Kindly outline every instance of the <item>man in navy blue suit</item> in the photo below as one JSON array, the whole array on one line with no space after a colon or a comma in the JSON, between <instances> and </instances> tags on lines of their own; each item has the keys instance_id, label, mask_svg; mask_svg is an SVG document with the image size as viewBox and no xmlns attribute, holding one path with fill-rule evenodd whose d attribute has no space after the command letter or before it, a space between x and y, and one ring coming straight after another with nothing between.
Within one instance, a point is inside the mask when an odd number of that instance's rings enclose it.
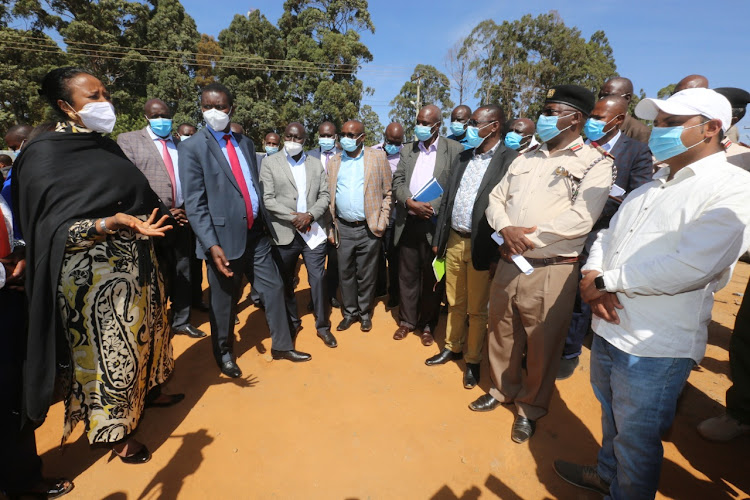
<instances>
[{"instance_id":1,"label":"man in navy blue suit","mask_svg":"<svg viewBox=\"0 0 750 500\"><path fill-rule=\"evenodd\" d=\"M610 95L601 98L596 104L584 129L587 136L587 143L595 142L614 157L614 163L617 170L615 185L624 190L624 194L610 197L587 239L581 255L581 267L584 264L589 251L599 231L608 227L611 219L616 212L622 199L633 190L651 180L653 173L653 160L648 145L624 134L620 128L627 114L628 100L620 96ZM556 379L561 380L571 376L578 364L583 341L591 323L591 308L577 295L573 315Z\"/></svg>"}]
</instances>

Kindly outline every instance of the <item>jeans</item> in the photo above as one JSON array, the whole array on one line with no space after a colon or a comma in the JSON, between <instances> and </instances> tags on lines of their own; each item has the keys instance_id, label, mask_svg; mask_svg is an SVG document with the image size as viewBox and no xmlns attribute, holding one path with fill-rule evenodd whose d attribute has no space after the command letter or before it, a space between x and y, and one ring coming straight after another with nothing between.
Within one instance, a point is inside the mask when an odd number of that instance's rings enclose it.
<instances>
[{"instance_id":1,"label":"jeans","mask_svg":"<svg viewBox=\"0 0 750 500\"><path fill-rule=\"evenodd\" d=\"M650 358L631 355L613 346L600 336L595 335L592 346L590 376L595 395L602 405L602 423L603 431L602 446L598 456L597 473L606 481L610 482L610 498L617 500L653 499L657 490L663 456L662 436L672 424L675 415L677 400L695 362L688 358Z\"/></svg>"}]
</instances>

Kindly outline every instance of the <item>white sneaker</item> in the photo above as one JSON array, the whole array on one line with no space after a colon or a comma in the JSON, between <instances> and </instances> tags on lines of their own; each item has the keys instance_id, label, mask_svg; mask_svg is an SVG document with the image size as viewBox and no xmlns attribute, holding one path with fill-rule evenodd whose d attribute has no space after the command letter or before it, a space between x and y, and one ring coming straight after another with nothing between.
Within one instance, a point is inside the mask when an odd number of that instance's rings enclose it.
<instances>
[{"instance_id":1,"label":"white sneaker","mask_svg":"<svg viewBox=\"0 0 750 500\"><path fill-rule=\"evenodd\" d=\"M708 419L700 423L697 427L699 434L706 439L711 441L724 442L732 440L742 435L750 433L750 425L741 423L731 416L725 413L724 415Z\"/></svg>"}]
</instances>

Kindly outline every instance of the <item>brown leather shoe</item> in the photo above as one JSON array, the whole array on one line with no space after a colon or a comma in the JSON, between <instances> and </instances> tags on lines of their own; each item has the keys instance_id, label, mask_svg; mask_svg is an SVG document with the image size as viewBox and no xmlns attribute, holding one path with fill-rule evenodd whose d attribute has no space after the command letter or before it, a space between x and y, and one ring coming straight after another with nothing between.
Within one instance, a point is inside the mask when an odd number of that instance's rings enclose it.
<instances>
[{"instance_id":1,"label":"brown leather shoe","mask_svg":"<svg viewBox=\"0 0 750 500\"><path fill-rule=\"evenodd\" d=\"M405 326L399 326L399 327L394 334L393 337L394 340L403 340L409 333L413 332L413 329L411 329Z\"/></svg>"},{"instance_id":2,"label":"brown leather shoe","mask_svg":"<svg viewBox=\"0 0 750 500\"><path fill-rule=\"evenodd\" d=\"M431 332L428 331L424 331L420 336L422 344L425 346L431 346L434 342L434 338L431 333Z\"/></svg>"}]
</instances>

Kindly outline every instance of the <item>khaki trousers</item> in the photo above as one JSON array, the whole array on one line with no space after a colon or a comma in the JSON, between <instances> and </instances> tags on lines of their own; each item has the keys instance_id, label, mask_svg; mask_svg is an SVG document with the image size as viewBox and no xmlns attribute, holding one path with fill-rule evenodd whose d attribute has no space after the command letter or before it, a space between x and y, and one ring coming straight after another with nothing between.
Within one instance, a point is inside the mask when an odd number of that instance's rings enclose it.
<instances>
[{"instance_id":1,"label":"khaki trousers","mask_svg":"<svg viewBox=\"0 0 750 500\"><path fill-rule=\"evenodd\" d=\"M533 420L543 417L547 413L565 340L571 319L578 279L578 264L563 264L535 268L531 275L522 275L515 265L500 261L491 287L489 314L489 355L491 376L494 385L489 394L503 402L514 402L520 415ZM526 350L527 374L523 377L521 363Z\"/></svg>"},{"instance_id":2,"label":"khaki trousers","mask_svg":"<svg viewBox=\"0 0 750 500\"><path fill-rule=\"evenodd\" d=\"M448 240L445 260L446 268L446 292L449 308L447 323L445 348L457 353L462 352L465 343L468 349L465 358L467 363L480 364L483 346L487 331L488 305L490 286L489 271L477 271L473 265L471 255L471 239L462 237L451 229ZM468 339L467 338L466 314L469 314Z\"/></svg>"}]
</instances>

